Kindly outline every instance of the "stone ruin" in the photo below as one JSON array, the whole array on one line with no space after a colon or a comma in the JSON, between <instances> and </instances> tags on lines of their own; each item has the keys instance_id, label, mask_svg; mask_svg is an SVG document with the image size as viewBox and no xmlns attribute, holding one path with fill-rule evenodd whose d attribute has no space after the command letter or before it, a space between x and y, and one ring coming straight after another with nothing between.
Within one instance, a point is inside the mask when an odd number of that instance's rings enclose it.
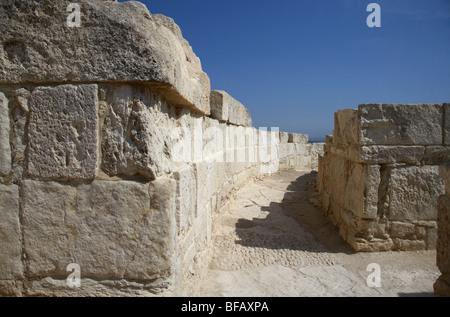
<instances>
[{"instance_id":1,"label":"stone ruin","mask_svg":"<svg viewBox=\"0 0 450 317\"><path fill-rule=\"evenodd\" d=\"M58 295L167 296L188 294L208 260L205 256L215 221L234 193L250 180L287 168L317 168L321 144L308 144L308 136L252 128L251 113L241 104L224 91L211 91L209 78L202 70L200 61L172 19L150 13L142 3L80 0L82 27L73 29L66 25L68 1L25 1L7 0L0 3L0 148L0 294L19 296L49 296ZM78 264L84 281L81 289L67 288L68 264Z\"/></svg>"},{"instance_id":2,"label":"stone ruin","mask_svg":"<svg viewBox=\"0 0 450 317\"><path fill-rule=\"evenodd\" d=\"M318 182L318 186L325 210L340 229L341 236L357 251L417 250L432 249L436 248L437 228L438 198L444 194L444 183L439 174L439 166L445 164L450 156L450 130L444 114L450 111L449 104L407 105L375 105L360 105L358 110L345 110L337 112L335 116L335 129L332 137L327 137L324 156L320 158Z\"/></svg>"},{"instance_id":3,"label":"stone ruin","mask_svg":"<svg viewBox=\"0 0 450 317\"><path fill-rule=\"evenodd\" d=\"M339 229L341 237L356 251L388 251L435 250L437 245L438 259L438 266L443 274L436 284L436 294L450 296L449 288L450 282L449 200L450 130L450 104L397 105L389 104L368 104L359 106L357 110L350 109L340 111L335 114L335 128L332 136L327 136L324 152L319 158L319 169L317 185L325 213Z\"/></svg>"},{"instance_id":4,"label":"stone ruin","mask_svg":"<svg viewBox=\"0 0 450 317\"><path fill-rule=\"evenodd\" d=\"M361 106L358 111L345 111L337 113L335 136L327 139L327 145L308 143L308 136L253 128L251 116L246 108L224 91L211 91L209 78L202 70L200 61L172 19L150 12L142 3L95 0L79 0L82 27L70 27L66 24L68 0L3 0L0 4L0 261L0 296L177 296L190 294L208 262L207 253L215 223L230 202L230 198L247 182L284 169L319 169L318 185L327 211L341 229L342 236L358 251L432 249L438 236L439 264L443 274L436 289L444 290L449 281L448 256L448 187L444 197L444 185L438 174L439 169L448 180L448 171L442 168L448 160L449 130L448 105L402 106ZM70 263L80 265L83 288L69 288L66 280Z\"/></svg>"}]
</instances>

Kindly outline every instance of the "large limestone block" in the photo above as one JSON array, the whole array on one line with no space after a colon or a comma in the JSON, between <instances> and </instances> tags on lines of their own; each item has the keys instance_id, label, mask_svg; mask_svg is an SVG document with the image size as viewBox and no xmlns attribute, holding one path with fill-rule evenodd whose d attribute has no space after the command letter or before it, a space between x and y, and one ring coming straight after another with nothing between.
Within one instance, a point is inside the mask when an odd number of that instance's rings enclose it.
<instances>
[{"instance_id":1,"label":"large limestone block","mask_svg":"<svg viewBox=\"0 0 450 317\"><path fill-rule=\"evenodd\" d=\"M225 144L225 136L222 129L221 129L218 121L210 118L204 117L202 125L202 160L223 162L223 152Z\"/></svg>"},{"instance_id":2,"label":"large limestone block","mask_svg":"<svg viewBox=\"0 0 450 317\"><path fill-rule=\"evenodd\" d=\"M6 84L17 83L90 82L144 82L157 86L170 102L189 107L209 116L210 80L202 70L200 61L188 43L183 37L179 28L172 19L159 15L152 15L142 2L132 1L123 3L99 0L82 0L75 2L80 6L81 27L68 27L67 20L73 21L67 11L69 1L61 0L32 1L24 0L5 0L0 3L0 27L3 31L0 36L0 54L4 62L0 64L0 83Z\"/></svg>"},{"instance_id":3,"label":"large limestone block","mask_svg":"<svg viewBox=\"0 0 450 317\"><path fill-rule=\"evenodd\" d=\"M425 151L424 162L427 165L439 165L450 164L450 146L428 146Z\"/></svg>"},{"instance_id":4,"label":"large limestone block","mask_svg":"<svg viewBox=\"0 0 450 317\"><path fill-rule=\"evenodd\" d=\"M220 121L229 123L235 125L247 127L252 127L252 120L251 116L249 112L240 102L236 100L224 91L211 91L211 117Z\"/></svg>"},{"instance_id":5,"label":"large limestone block","mask_svg":"<svg viewBox=\"0 0 450 317\"><path fill-rule=\"evenodd\" d=\"M24 247L27 255L28 273L30 277L52 276L59 277L67 277L66 266L72 262L80 265L82 277L98 279L128 279L145 281L168 276L171 263L170 258L173 252L173 241L175 233L174 206L174 181L163 180L149 184L124 181L98 181L76 187L52 182L25 181L23 189L23 217Z\"/></svg>"},{"instance_id":6,"label":"large limestone block","mask_svg":"<svg viewBox=\"0 0 450 317\"><path fill-rule=\"evenodd\" d=\"M178 228L179 233L183 232L187 232L191 227L196 216L197 200L197 186L195 172L193 166L186 166L184 168L174 172L174 179L176 180L177 184L176 196L175 200L176 204L176 217Z\"/></svg>"},{"instance_id":7,"label":"large limestone block","mask_svg":"<svg viewBox=\"0 0 450 317\"><path fill-rule=\"evenodd\" d=\"M361 141L363 145L438 145L442 144L443 104L422 104L418 105L392 104L368 104L359 106L359 113L361 120Z\"/></svg>"},{"instance_id":8,"label":"large limestone block","mask_svg":"<svg viewBox=\"0 0 450 317\"><path fill-rule=\"evenodd\" d=\"M348 174L347 182L340 186L345 186L344 199L344 205L345 209L351 211L356 216L362 219L376 219L377 216L378 192L380 181L380 167L376 165L373 166L360 164L351 164L348 162L345 166L347 169L346 173Z\"/></svg>"},{"instance_id":9,"label":"large limestone block","mask_svg":"<svg viewBox=\"0 0 450 317\"><path fill-rule=\"evenodd\" d=\"M19 191L18 186L15 185L7 186L0 184L0 266L0 280L13 280L23 278L22 253L22 242L19 218Z\"/></svg>"},{"instance_id":10,"label":"large limestone block","mask_svg":"<svg viewBox=\"0 0 450 317\"><path fill-rule=\"evenodd\" d=\"M283 144L288 143L289 139L289 133L285 132L280 132L280 144Z\"/></svg>"},{"instance_id":11,"label":"large limestone block","mask_svg":"<svg viewBox=\"0 0 450 317\"><path fill-rule=\"evenodd\" d=\"M152 180L171 172L173 168L172 149L177 140L173 134L177 132L175 124L171 119L173 111L164 100L147 88L127 86L123 86L115 88L110 88L106 100L109 106L109 112L104 121L102 129L102 168L109 176L122 175L130 176L139 175L147 179Z\"/></svg>"},{"instance_id":12,"label":"large limestone block","mask_svg":"<svg viewBox=\"0 0 450 317\"><path fill-rule=\"evenodd\" d=\"M333 141L335 146L346 146L352 144L360 144L360 122L357 110L349 109L341 110L335 113L335 124L333 136Z\"/></svg>"},{"instance_id":13,"label":"large limestone block","mask_svg":"<svg viewBox=\"0 0 450 317\"><path fill-rule=\"evenodd\" d=\"M443 182L439 176L439 170L438 166L424 166L420 167L411 166L407 167L401 167L392 169L390 173L389 186L389 192L390 202L388 219L397 221L437 220L437 205L438 197L444 194L445 190Z\"/></svg>"},{"instance_id":14,"label":"large limestone block","mask_svg":"<svg viewBox=\"0 0 450 317\"><path fill-rule=\"evenodd\" d=\"M63 85L54 87L39 87L34 90L31 96L29 125L28 130L28 172L31 176L52 179L93 179L97 176L98 152L98 92L97 85Z\"/></svg>"},{"instance_id":15,"label":"large limestone block","mask_svg":"<svg viewBox=\"0 0 450 317\"><path fill-rule=\"evenodd\" d=\"M11 167L11 156L10 133L10 126L9 113L8 100L6 96L0 90L0 175L6 175L10 173Z\"/></svg>"},{"instance_id":16,"label":"large limestone block","mask_svg":"<svg viewBox=\"0 0 450 317\"><path fill-rule=\"evenodd\" d=\"M224 92L220 91L211 91L210 101L211 103L211 117L218 120L222 122L228 122L229 120L229 107L231 102L230 101L231 96L230 96Z\"/></svg>"},{"instance_id":17,"label":"large limestone block","mask_svg":"<svg viewBox=\"0 0 450 317\"><path fill-rule=\"evenodd\" d=\"M425 151L425 147L421 146L362 146L361 149L361 158L363 162L371 164L407 164L416 165L420 163L424 157Z\"/></svg>"},{"instance_id":18,"label":"large limestone block","mask_svg":"<svg viewBox=\"0 0 450 317\"><path fill-rule=\"evenodd\" d=\"M306 144L307 144L309 139L309 135L293 133L291 133L289 134L288 143Z\"/></svg>"},{"instance_id":19,"label":"large limestone block","mask_svg":"<svg viewBox=\"0 0 450 317\"><path fill-rule=\"evenodd\" d=\"M350 167L348 161L342 158L338 157L332 157L329 162L329 174L325 176L327 178L328 184L327 188L332 199L341 206L344 206L344 201L347 178L348 173Z\"/></svg>"},{"instance_id":20,"label":"large limestone block","mask_svg":"<svg viewBox=\"0 0 450 317\"><path fill-rule=\"evenodd\" d=\"M215 167L219 166L213 162L200 162L195 164L195 168L197 187L197 215L202 214L210 201L211 197L217 192ZM230 163L231 165L234 163Z\"/></svg>"}]
</instances>

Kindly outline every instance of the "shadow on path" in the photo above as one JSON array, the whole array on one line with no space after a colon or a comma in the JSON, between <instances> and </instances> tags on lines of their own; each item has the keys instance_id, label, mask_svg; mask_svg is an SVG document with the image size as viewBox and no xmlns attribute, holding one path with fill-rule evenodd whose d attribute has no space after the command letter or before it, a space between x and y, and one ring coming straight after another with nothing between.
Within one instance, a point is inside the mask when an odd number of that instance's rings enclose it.
<instances>
[{"instance_id":1,"label":"shadow on path","mask_svg":"<svg viewBox=\"0 0 450 317\"><path fill-rule=\"evenodd\" d=\"M328 219L324 216L316 188L317 171L299 176L285 188L277 188L286 191L281 202L272 202L267 206L260 206L261 210L269 213L265 219L257 218L249 219L239 219L235 229L239 239L236 243L246 247L269 249L281 249L312 252L339 253L351 254L355 253L344 241L340 236L338 231ZM300 173L295 171L281 172L277 177L289 177L290 173ZM280 187L286 186L281 180Z\"/></svg>"}]
</instances>

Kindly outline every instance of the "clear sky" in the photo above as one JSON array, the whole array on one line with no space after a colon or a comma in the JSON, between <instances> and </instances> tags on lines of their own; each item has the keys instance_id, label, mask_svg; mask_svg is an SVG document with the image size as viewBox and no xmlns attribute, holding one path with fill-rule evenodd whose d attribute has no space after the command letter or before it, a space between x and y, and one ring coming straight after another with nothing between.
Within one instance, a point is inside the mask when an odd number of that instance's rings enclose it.
<instances>
[{"instance_id":1,"label":"clear sky","mask_svg":"<svg viewBox=\"0 0 450 317\"><path fill-rule=\"evenodd\" d=\"M450 0L279 0L142 0L152 13L161 13L174 19L202 62L203 70L210 76L212 89L226 91L246 106L251 113L255 127L278 127L283 131L310 134L311 139L322 139L333 130L335 112L340 109L355 108L362 103L435 103L450 102ZM366 23L369 14L366 10L369 3L378 3L381 8L381 28L369 28Z\"/></svg>"}]
</instances>

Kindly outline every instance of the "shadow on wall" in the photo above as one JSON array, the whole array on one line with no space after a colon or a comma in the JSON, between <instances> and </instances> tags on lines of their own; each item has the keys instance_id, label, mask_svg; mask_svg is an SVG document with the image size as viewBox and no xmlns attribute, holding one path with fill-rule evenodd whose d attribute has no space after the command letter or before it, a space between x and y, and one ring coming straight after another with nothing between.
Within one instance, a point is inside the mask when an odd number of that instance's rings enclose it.
<instances>
[{"instance_id":1,"label":"shadow on wall","mask_svg":"<svg viewBox=\"0 0 450 317\"><path fill-rule=\"evenodd\" d=\"M248 247L277 250L281 249L321 253L342 253L351 254L355 253L340 236L338 231L323 213L316 189L317 172L314 171L299 177L285 188L277 188L286 191L281 202L272 202L267 206L259 206L262 212L268 213L267 218L239 219L236 225L236 232L240 240L236 244Z\"/></svg>"}]
</instances>

